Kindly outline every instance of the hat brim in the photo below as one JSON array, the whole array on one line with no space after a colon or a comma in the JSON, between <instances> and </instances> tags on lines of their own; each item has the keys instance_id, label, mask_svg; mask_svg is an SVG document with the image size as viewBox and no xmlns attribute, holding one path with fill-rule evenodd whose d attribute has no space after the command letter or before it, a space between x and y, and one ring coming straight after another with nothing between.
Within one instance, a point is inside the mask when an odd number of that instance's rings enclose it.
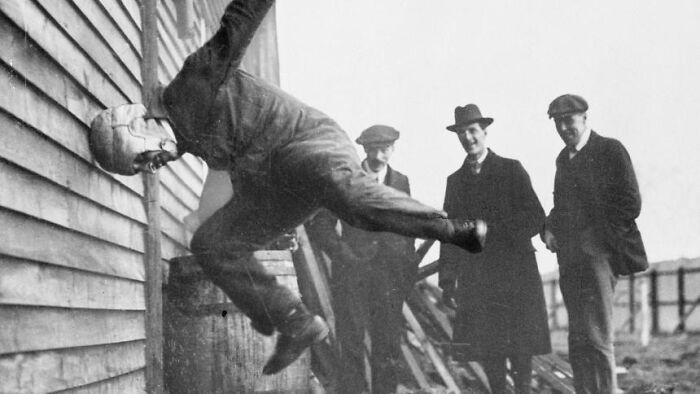
<instances>
[{"instance_id":1,"label":"hat brim","mask_svg":"<svg viewBox=\"0 0 700 394\"><path fill-rule=\"evenodd\" d=\"M461 127L465 127L471 124L475 123L479 123L483 126L481 127L483 128L487 127L493 123L494 119L489 117L486 117L482 118L477 118L465 123L456 124L452 125L446 127L446 129L452 132L458 132Z\"/></svg>"}]
</instances>

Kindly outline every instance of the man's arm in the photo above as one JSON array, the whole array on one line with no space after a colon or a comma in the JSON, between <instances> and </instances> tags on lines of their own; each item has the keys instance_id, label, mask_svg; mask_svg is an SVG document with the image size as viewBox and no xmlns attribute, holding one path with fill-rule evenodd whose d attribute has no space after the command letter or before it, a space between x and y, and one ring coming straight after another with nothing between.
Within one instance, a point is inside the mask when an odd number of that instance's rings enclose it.
<instances>
[{"instance_id":1,"label":"man's arm","mask_svg":"<svg viewBox=\"0 0 700 394\"><path fill-rule=\"evenodd\" d=\"M501 239L509 242L518 239L529 239L542 231L544 225L545 219L544 211L536 194L532 186L530 178L522 164L516 161L511 168L512 172L510 176L511 182L510 189L513 214L507 217L502 218L496 222L489 222L489 236L493 239Z\"/></svg>"},{"instance_id":2,"label":"man's arm","mask_svg":"<svg viewBox=\"0 0 700 394\"><path fill-rule=\"evenodd\" d=\"M196 66L208 67L210 72L214 74L212 80L222 81L229 69L238 67L258 27L273 4L275 0L234 0L226 8L222 17L220 28L208 42L187 59L186 66Z\"/></svg>"},{"instance_id":3,"label":"man's arm","mask_svg":"<svg viewBox=\"0 0 700 394\"><path fill-rule=\"evenodd\" d=\"M641 209L641 197L634 169L629 154L622 144L616 140L611 140L609 147L606 151L605 156L609 160L603 169L605 182L602 206L602 211L608 221L614 224L620 224L625 225L634 220L639 216Z\"/></svg>"}]
</instances>

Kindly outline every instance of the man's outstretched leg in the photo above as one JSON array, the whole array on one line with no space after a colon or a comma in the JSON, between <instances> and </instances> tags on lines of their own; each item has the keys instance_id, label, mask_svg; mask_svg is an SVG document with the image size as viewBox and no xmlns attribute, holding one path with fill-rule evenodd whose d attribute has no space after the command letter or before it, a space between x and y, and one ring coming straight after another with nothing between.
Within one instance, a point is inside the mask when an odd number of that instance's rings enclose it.
<instances>
[{"instance_id":1,"label":"man's outstretched leg","mask_svg":"<svg viewBox=\"0 0 700 394\"><path fill-rule=\"evenodd\" d=\"M253 251L263 249L281 233L280 227L271 223L286 223L285 215L276 215L265 209L263 204L251 204L245 198L235 198L218 211L199 228L192 240L191 247L196 256L197 262L212 282L222 289L236 306L251 319L253 328L265 335L272 335L276 329L280 333L275 352L263 369L264 374L273 374L279 372L299 357L303 351L313 343L324 339L328 333L328 328L321 318L310 313L297 294L286 287L279 284L274 276L269 274L259 261L252 257Z\"/></svg>"},{"instance_id":2,"label":"man's outstretched leg","mask_svg":"<svg viewBox=\"0 0 700 394\"><path fill-rule=\"evenodd\" d=\"M352 226L371 231L392 232L410 237L433 239L454 244L471 252L480 252L485 242L487 229L485 223L479 220L466 220L448 219L446 213L421 203L400 191L378 183L362 170L357 152L344 131L332 120L316 123L316 127L296 134L295 139L277 152L273 164L273 178L280 189L293 190L297 196L329 209Z\"/></svg>"}]
</instances>

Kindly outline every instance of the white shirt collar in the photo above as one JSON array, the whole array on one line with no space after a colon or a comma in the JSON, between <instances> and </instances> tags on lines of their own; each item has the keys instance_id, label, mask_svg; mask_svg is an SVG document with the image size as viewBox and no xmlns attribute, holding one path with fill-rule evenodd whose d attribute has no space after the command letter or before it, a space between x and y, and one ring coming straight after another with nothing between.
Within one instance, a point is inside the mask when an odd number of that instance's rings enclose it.
<instances>
[{"instance_id":1,"label":"white shirt collar","mask_svg":"<svg viewBox=\"0 0 700 394\"><path fill-rule=\"evenodd\" d=\"M476 161L477 163L482 164L485 160L488 154L489 149L487 147L479 157L478 157Z\"/></svg>"},{"instance_id":2,"label":"white shirt collar","mask_svg":"<svg viewBox=\"0 0 700 394\"><path fill-rule=\"evenodd\" d=\"M575 147L575 153L570 150L569 151L569 157L570 159L574 157L587 143L590 138L591 133L591 129L587 127L576 146Z\"/></svg>"},{"instance_id":3,"label":"white shirt collar","mask_svg":"<svg viewBox=\"0 0 700 394\"><path fill-rule=\"evenodd\" d=\"M375 172L370 169L368 165L366 160L363 160L362 165L362 167L365 171L366 172L371 175L376 175L379 184L385 184L385 182L388 170L388 164L383 167L379 172Z\"/></svg>"}]
</instances>

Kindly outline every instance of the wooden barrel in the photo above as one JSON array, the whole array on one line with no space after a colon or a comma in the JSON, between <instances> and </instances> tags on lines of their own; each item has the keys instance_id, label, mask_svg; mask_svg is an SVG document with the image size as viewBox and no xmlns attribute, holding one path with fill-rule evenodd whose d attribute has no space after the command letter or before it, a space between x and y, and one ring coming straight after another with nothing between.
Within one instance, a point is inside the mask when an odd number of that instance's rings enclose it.
<instances>
[{"instance_id":1,"label":"wooden barrel","mask_svg":"<svg viewBox=\"0 0 700 394\"><path fill-rule=\"evenodd\" d=\"M166 388L171 394L180 393L308 393L310 389L310 359L308 351L281 373L271 376L263 376L261 372L265 363L274 350L276 336L267 337L258 333L251 327L249 319L236 309L223 292L206 278L193 258L189 256L172 260L168 283L164 287L164 365ZM288 251L259 251L252 256L262 262L270 273L277 277L278 282L298 292L297 282L291 255Z\"/></svg>"}]
</instances>

